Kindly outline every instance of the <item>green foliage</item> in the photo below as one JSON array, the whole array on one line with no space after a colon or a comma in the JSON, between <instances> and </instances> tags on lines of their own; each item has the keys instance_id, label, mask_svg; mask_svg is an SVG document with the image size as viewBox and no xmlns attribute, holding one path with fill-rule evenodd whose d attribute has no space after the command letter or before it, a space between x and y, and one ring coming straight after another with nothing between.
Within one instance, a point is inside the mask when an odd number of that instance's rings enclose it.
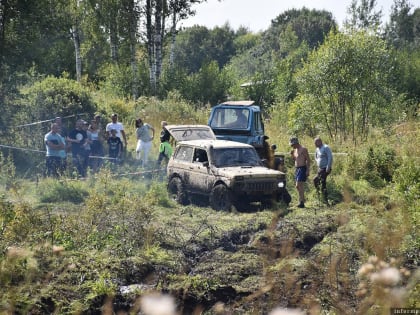
<instances>
[{"instance_id":1,"label":"green foliage","mask_svg":"<svg viewBox=\"0 0 420 315\"><path fill-rule=\"evenodd\" d=\"M390 19L389 23L385 26L385 32L387 40L394 46L399 48L403 47L410 46L410 44L418 45L418 41L420 34L416 26L418 24L420 16L420 8L414 8L413 13L411 13L413 7L411 3L407 0L402 0L398 1L395 1L391 9Z\"/></svg>"},{"instance_id":2,"label":"green foliage","mask_svg":"<svg viewBox=\"0 0 420 315\"><path fill-rule=\"evenodd\" d=\"M234 38L234 45L236 53L237 54L245 53L245 52L254 47L261 42L261 34L255 34L245 31L244 34L240 34L240 31L238 31L238 36Z\"/></svg>"},{"instance_id":3,"label":"green foliage","mask_svg":"<svg viewBox=\"0 0 420 315\"><path fill-rule=\"evenodd\" d=\"M194 26L186 29L177 35L174 53L176 57L174 66L185 69L188 74L196 73L207 64L214 61L220 69L226 64L235 53L234 43L235 35L229 24L210 30L202 26Z\"/></svg>"},{"instance_id":4,"label":"green foliage","mask_svg":"<svg viewBox=\"0 0 420 315\"><path fill-rule=\"evenodd\" d=\"M135 121L131 119L133 119L135 112L135 102L133 101L120 98L110 95L104 94L97 95L95 101L98 102L100 111L106 113L105 117L104 117L106 121L111 121L111 117L112 113L118 113L118 120L125 123L125 128L127 128L126 123L128 121Z\"/></svg>"},{"instance_id":5,"label":"green foliage","mask_svg":"<svg viewBox=\"0 0 420 315\"><path fill-rule=\"evenodd\" d=\"M137 100L135 104L135 107L132 112L132 119L140 117L154 126L159 126L162 120L166 120L170 124L203 124L207 123L208 109L204 107L199 107L190 101L186 100L177 90L170 92L165 100L161 100L151 97L142 97Z\"/></svg>"},{"instance_id":6,"label":"green foliage","mask_svg":"<svg viewBox=\"0 0 420 315\"><path fill-rule=\"evenodd\" d=\"M395 60L395 70L393 78L393 84L399 92L406 96L407 100L401 104L406 105L399 110L405 113L410 117L415 117L419 109L420 91L420 50L413 48L394 50Z\"/></svg>"},{"instance_id":7,"label":"green foliage","mask_svg":"<svg viewBox=\"0 0 420 315\"><path fill-rule=\"evenodd\" d=\"M391 61L389 52L384 41L375 36L361 32L351 34L331 33L323 45L317 50L312 52L304 66L296 75L299 90L304 97L312 103L310 107L300 107L302 116L308 115L307 111L316 111L322 119L322 126L327 129L329 134L335 137L341 136L344 140L350 136L354 141L359 137L366 138L370 126L385 126L395 120L395 115L387 115L394 110L390 105L390 100L394 92L389 80L391 73Z\"/></svg>"},{"instance_id":8,"label":"green foliage","mask_svg":"<svg viewBox=\"0 0 420 315\"><path fill-rule=\"evenodd\" d=\"M19 186L19 182L16 176L16 167L13 160L13 156L10 154L6 157L4 156L2 152L0 152L0 163L1 167L0 174L0 183L4 185L5 185L6 190L16 190Z\"/></svg>"},{"instance_id":9,"label":"green foliage","mask_svg":"<svg viewBox=\"0 0 420 315\"><path fill-rule=\"evenodd\" d=\"M300 9L290 9L280 14L274 19L272 21L270 28L264 33L264 44L277 51L284 43L278 40L279 38L279 34L283 33L286 29L292 30L296 35L300 42L306 42L310 48L314 48L323 43L326 35L331 31L335 30L337 26L330 12L323 10L312 10L305 8Z\"/></svg>"},{"instance_id":10,"label":"green foliage","mask_svg":"<svg viewBox=\"0 0 420 315\"><path fill-rule=\"evenodd\" d=\"M54 179L44 179L39 182L38 190L41 202L51 203L64 202L68 201L77 204L82 203L89 194L83 183L79 181L65 180L58 181Z\"/></svg>"},{"instance_id":11,"label":"green foliage","mask_svg":"<svg viewBox=\"0 0 420 315\"><path fill-rule=\"evenodd\" d=\"M316 134L329 132L328 130L324 130L320 128L323 124L318 122L325 120L313 105L315 103L315 99L311 95L299 94L293 101L290 105L287 112L282 111L283 115L287 115L288 119L287 120L289 133L298 135L303 133L307 134L311 137L314 137Z\"/></svg>"},{"instance_id":12,"label":"green foliage","mask_svg":"<svg viewBox=\"0 0 420 315\"><path fill-rule=\"evenodd\" d=\"M398 168L400 163L396 156L396 153L394 149L385 145L378 146L367 148L366 154L360 155L354 155L349 159L347 167L347 174L352 176L355 180L365 180L374 187L379 188L383 187L392 181L395 170Z\"/></svg>"},{"instance_id":13,"label":"green foliage","mask_svg":"<svg viewBox=\"0 0 420 315\"><path fill-rule=\"evenodd\" d=\"M210 291L217 288L218 284L216 280L207 278L200 275L175 275L170 277L170 280L175 282L177 286L173 286L173 289L183 289L190 294L199 297L201 297Z\"/></svg>"},{"instance_id":14,"label":"green foliage","mask_svg":"<svg viewBox=\"0 0 420 315\"><path fill-rule=\"evenodd\" d=\"M27 203L14 203L13 206L4 201L0 204L1 208L1 212L0 216L1 220L1 233L2 237L0 240L0 248L6 248L10 245L15 244L23 244L42 241L41 240L45 239L45 232L42 217L39 213L35 211Z\"/></svg>"},{"instance_id":15,"label":"green foliage","mask_svg":"<svg viewBox=\"0 0 420 315\"><path fill-rule=\"evenodd\" d=\"M89 240L89 245L96 249L101 249L108 247L110 251L114 251L120 255L129 255L134 251L144 245L147 238L146 236L153 227L149 224L153 218L154 209L143 202L141 197L138 194L138 189L134 190L135 187L127 181L114 182L109 173L102 173L99 179L99 185L95 185L86 201L86 205L82 215L86 218L85 223L77 227L78 232Z\"/></svg>"},{"instance_id":16,"label":"green foliage","mask_svg":"<svg viewBox=\"0 0 420 315\"><path fill-rule=\"evenodd\" d=\"M38 274L38 265L37 261L34 257L34 253L29 250L21 248L15 247L9 247L6 253L6 257L1 261L0 270L1 283L6 286L15 285L18 283L27 281L29 282L33 280Z\"/></svg>"},{"instance_id":17,"label":"green foliage","mask_svg":"<svg viewBox=\"0 0 420 315\"><path fill-rule=\"evenodd\" d=\"M186 78L185 82L185 86L182 87L181 94L187 99L193 102L203 104L216 104L226 99L227 97L226 93L230 85L230 79L227 72L219 69L216 61L212 61L203 65L198 72L193 74Z\"/></svg>"},{"instance_id":18,"label":"green foliage","mask_svg":"<svg viewBox=\"0 0 420 315\"><path fill-rule=\"evenodd\" d=\"M102 67L100 75L105 79L100 81L99 86L101 90L106 94L121 98L129 98L131 94L132 84L133 84L132 79L133 76L131 68L128 65L126 66L115 64L109 64Z\"/></svg>"},{"instance_id":19,"label":"green foliage","mask_svg":"<svg viewBox=\"0 0 420 315\"><path fill-rule=\"evenodd\" d=\"M133 89L138 89L141 95L150 95L150 81L147 67L145 62L140 62L135 70L136 74L130 65L126 64L109 63L102 66L99 73L101 80L99 80L98 86L102 92L112 98L120 98L124 100L129 100L133 98Z\"/></svg>"},{"instance_id":20,"label":"green foliage","mask_svg":"<svg viewBox=\"0 0 420 315\"><path fill-rule=\"evenodd\" d=\"M277 102L289 102L295 98L297 94L297 86L294 74L301 68L309 53L309 48L306 42L299 43L295 34L287 29L282 36L289 44L289 46L284 45L280 51L285 57L280 59L276 68L277 75L275 87L276 98Z\"/></svg>"},{"instance_id":21,"label":"green foliage","mask_svg":"<svg viewBox=\"0 0 420 315\"><path fill-rule=\"evenodd\" d=\"M107 296L111 296L115 295L117 289L117 285L112 281L111 275L106 270L103 274L102 272L97 279L86 281L83 286L84 288L88 290L89 293L86 298L89 300L91 300L98 297Z\"/></svg>"},{"instance_id":22,"label":"green foliage","mask_svg":"<svg viewBox=\"0 0 420 315\"><path fill-rule=\"evenodd\" d=\"M420 166L417 160L411 158L409 159L405 158L402 162L400 166L395 170L394 179L397 191L401 194L410 202L414 202L420 200Z\"/></svg>"},{"instance_id":23,"label":"green foliage","mask_svg":"<svg viewBox=\"0 0 420 315\"><path fill-rule=\"evenodd\" d=\"M382 14L381 10L375 11L376 4L376 0L372 1L360 0L352 0L351 4L348 10L350 17L349 19L345 21L345 27L352 30L377 30L380 26Z\"/></svg>"},{"instance_id":24,"label":"green foliage","mask_svg":"<svg viewBox=\"0 0 420 315\"><path fill-rule=\"evenodd\" d=\"M144 202L148 204L148 205L155 206L168 207L173 206L173 203L169 197L168 193L167 192L167 185L168 184L164 183L153 182L143 198Z\"/></svg>"},{"instance_id":25,"label":"green foliage","mask_svg":"<svg viewBox=\"0 0 420 315\"><path fill-rule=\"evenodd\" d=\"M57 78L49 76L44 79L22 90L24 97L22 101L23 107L20 113L21 120L16 122L27 123L42 120L52 119L58 116L66 116L85 113L91 114L95 112L96 106L93 102L89 90L85 88L75 81L65 77Z\"/></svg>"}]
</instances>

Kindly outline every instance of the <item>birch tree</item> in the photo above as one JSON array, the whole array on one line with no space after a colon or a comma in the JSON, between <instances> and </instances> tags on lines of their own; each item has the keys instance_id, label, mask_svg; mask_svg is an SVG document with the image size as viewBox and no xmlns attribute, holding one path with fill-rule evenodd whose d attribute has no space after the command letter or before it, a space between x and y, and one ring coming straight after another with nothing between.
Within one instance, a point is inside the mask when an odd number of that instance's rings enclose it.
<instances>
[{"instance_id":1,"label":"birch tree","mask_svg":"<svg viewBox=\"0 0 420 315\"><path fill-rule=\"evenodd\" d=\"M162 72L163 56L163 44L166 34L166 18L171 16L171 35L172 37L170 59L173 63L174 54L173 54L177 29L177 23L182 19L194 14L191 8L193 4L205 2L207 0L146 0L145 8L146 20L146 33L148 57L149 58L150 84L153 94L156 95L160 84L160 77Z\"/></svg>"},{"instance_id":2,"label":"birch tree","mask_svg":"<svg viewBox=\"0 0 420 315\"><path fill-rule=\"evenodd\" d=\"M81 41L81 31L80 26L82 18L81 0L70 0L69 5L69 12L71 19L70 35L73 42L74 47L75 51L75 58L76 76L76 80L80 83L82 76L82 64Z\"/></svg>"}]
</instances>

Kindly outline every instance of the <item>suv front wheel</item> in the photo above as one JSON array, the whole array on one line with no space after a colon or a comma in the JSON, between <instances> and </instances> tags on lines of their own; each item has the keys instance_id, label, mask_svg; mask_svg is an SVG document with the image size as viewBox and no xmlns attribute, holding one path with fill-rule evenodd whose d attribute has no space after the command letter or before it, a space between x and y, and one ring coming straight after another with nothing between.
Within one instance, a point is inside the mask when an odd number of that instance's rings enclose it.
<instances>
[{"instance_id":1,"label":"suv front wheel","mask_svg":"<svg viewBox=\"0 0 420 315\"><path fill-rule=\"evenodd\" d=\"M210 197L210 206L215 210L230 211L231 209L232 203L230 193L227 187L223 184L218 184L211 190Z\"/></svg>"},{"instance_id":2,"label":"suv front wheel","mask_svg":"<svg viewBox=\"0 0 420 315\"><path fill-rule=\"evenodd\" d=\"M185 190L184 185L179 177L173 177L169 182L168 187L168 191L172 199L176 201L178 203L182 205L184 205L188 204L188 199Z\"/></svg>"}]
</instances>

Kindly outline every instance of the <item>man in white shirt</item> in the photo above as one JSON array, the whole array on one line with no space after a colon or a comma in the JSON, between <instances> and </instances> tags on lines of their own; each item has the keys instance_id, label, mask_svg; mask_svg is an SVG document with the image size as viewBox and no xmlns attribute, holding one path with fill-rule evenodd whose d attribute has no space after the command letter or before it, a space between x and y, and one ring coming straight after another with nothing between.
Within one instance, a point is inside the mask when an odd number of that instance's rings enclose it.
<instances>
[{"instance_id":1,"label":"man in white shirt","mask_svg":"<svg viewBox=\"0 0 420 315\"><path fill-rule=\"evenodd\" d=\"M106 126L106 135L108 139L111 135L111 130L116 130L117 132L116 136L120 138L124 143L125 148L127 145L127 141L126 136L123 125L121 122L118 122L118 115L115 113L111 115L112 122L108 123Z\"/></svg>"}]
</instances>

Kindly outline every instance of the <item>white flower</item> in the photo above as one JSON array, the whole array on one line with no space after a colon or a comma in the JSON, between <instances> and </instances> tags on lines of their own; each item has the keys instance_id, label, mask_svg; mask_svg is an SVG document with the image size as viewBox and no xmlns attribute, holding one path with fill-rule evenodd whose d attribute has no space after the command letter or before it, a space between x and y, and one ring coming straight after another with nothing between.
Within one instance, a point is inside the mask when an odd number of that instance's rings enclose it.
<instances>
[{"instance_id":1,"label":"white flower","mask_svg":"<svg viewBox=\"0 0 420 315\"><path fill-rule=\"evenodd\" d=\"M273 309L269 314L270 315L304 315L304 314L301 310L297 309L279 308L275 308L277 309Z\"/></svg>"},{"instance_id":2,"label":"white flower","mask_svg":"<svg viewBox=\"0 0 420 315\"><path fill-rule=\"evenodd\" d=\"M400 273L397 268L391 267L390 268L386 268L381 270L381 271L376 273L372 275L371 279L373 283L379 284L387 286L395 286L400 281L401 277Z\"/></svg>"},{"instance_id":3,"label":"white flower","mask_svg":"<svg viewBox=\"0 0 420 315\"><path fill-rule=\"evenodd\" d=\"M168 295L148 295L141 298L141 308L143 312L147 315L176 315L176 307L175 303L174 298Z\"/></svg>"}]
</instances>

